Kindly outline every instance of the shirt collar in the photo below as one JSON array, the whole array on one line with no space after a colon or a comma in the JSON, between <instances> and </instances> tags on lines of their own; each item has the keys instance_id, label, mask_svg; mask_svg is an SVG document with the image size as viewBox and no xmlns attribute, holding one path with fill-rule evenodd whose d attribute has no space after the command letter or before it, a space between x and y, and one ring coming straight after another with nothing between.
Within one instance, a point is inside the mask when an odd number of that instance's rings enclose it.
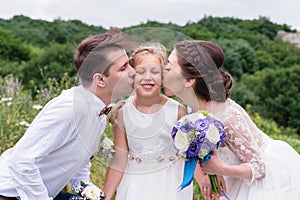
<instances>
[{"instance_id":1,"label":"shirt collar","mask_svg":"<svg viewBox=\"0 0 300 200\"><path fill-rule=\"evenodd\" d=\"M104 102L98 97L94 94L85 88L81 85L79 86L78 86L80 90L84 93L84 96L85 94L87 98L94 102L94 108L98 115L100 111L106 106Z\"/></svg>"}]
</instances>

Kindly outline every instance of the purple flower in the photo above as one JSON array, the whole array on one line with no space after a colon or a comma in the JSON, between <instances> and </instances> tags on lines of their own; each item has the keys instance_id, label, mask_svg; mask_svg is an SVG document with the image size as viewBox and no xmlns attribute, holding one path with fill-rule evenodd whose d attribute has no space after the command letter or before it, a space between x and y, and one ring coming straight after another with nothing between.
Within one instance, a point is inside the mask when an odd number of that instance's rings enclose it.
<instances>
[{"instance_id":1,"label":"purple flower","mask_svg":"<svg viewBox=\"0 0 300 200\"><path fill-rule=\"evenodd\" d=\"M210 125L212 123L214 123L215 119L214 118L210 116L206 116L206 118L205 119L209 121Z\"/></svg>"},{"instance_id":2,"label":"purple flower","mask_svg":"<svg viewBox=\"0 0 300 200\"><path fill-rule=\"evenodd\" d=\"M192 140L187 150L187 153L188 157L193 157L197 156L198 153L200 149L200 144L196 141L198 140Z\"/></svg>"},{"instance_id":3,"label":"purple flower","mask_svg":"<svg viewBox=\"0 0 300 200\"><path fill-rule=\"evenodd\" d=\"M225 130L221 130L219 131L220 135L220 139L218 143L217 142L217 147L215 148L219 148L220 145L225 142L226 137L226 133Z\"/></svg>"},{"instance_id":4,"label":"purple flower","mask_svg":"<svg viewBox=\"0 0 300 200\"><path fill-rule=\"evenodd\" d=\"M209 119L207 117L203 119L198 119L195 123L195 129L200 132L205 131L207 131L209 127L210 123Z\"/></svg>"},{"instance_id":5,"label":"purple flower","mask_svg":"<svg viewBox=\"0 0 300 200\"><path fill-rule=\"evenodd\" d=\"M173 141L175 138L176 134L178 130L176 127L173 127L171 134Z\"/></svg>"},{"instance_id":6,"label":"purple flower","mask_svg":"<svg viewBox=\"0 0 300 200\"><path fill-rule=\"evenodd\" d=\"M179 121L177 121L175 125L176 128L178 129L180 127L182 123Z\"/></svg>"},{"instance_id":7,"label":"purple flower","mask_svg":"<svg viewBox=\"0 0 300 200\"><path fill-rule=\"evenodd\" d=\"M75 196L71 196L69 200L81 200L83 198L81 196L77 195Z\"/></svg>"},{"instance_id":8,"label":"purple flower","mask_svg":"<svg viewBox=\"0 0 300 200\"><path fill-rule=\"evenodd\" d=\"M206 132L202 131L201 133L200 131L198 136L197 134L197 139L200 144L203 142L206 135Z\"/></svg>"},{"instance_id":9,"label":"purple flower","mask_svg":"<svg viewBox=\"0 0 300 200\"><path fill-rule=\"evenodd\" d=\"M209 152L215 149L215 145L212 143L206 138L204 138L204 142L203 140L201 147L201 151L204 150L208 151Z\"/></svg>"},{"instance_id":10,"label":"purple flower","mask_svg":"<svg viewBox=\"0 0 300 200\"><path fill-rule=\"evenodd\" d=\"M223 131L224 129L224 125L222 124L223 123L217 120L214 120L214 124L219 131Z\"/></svg>"},{"instance_id":11,"label":"purple flower","mask_svg":"<svg viewBox=\"0 0 300 200\"><path fill-rule=\"evenodd\" d=\"M180 128L181 131L187 133L194 129L194 127L193 123L188 121L189 120L184 121L187 123L183 123Z\"/></svg>"}]
</instances>

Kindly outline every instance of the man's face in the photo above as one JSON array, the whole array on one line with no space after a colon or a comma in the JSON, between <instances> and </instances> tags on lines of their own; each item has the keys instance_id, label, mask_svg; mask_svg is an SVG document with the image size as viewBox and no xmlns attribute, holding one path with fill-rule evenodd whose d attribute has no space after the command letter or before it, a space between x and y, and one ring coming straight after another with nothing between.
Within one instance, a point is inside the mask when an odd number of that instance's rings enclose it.
<instances>
[{"instance_id":1,"label":"man's face","mask_svg":"<svg viewBox=\"0 0 300 200\"><path fill-rule=\"evenodd\" d=\"M113 60L114 60L110 66L109 72L109 76L106 77L106 86L109 92L111 92L111 98L112 102L117 99L128 95L133 92L133 79L135 74L135 70L128 64L129 59L125 51L120 49L119 51L116 51L111 54L110 55Z\"/></svg>"}]
</instances>

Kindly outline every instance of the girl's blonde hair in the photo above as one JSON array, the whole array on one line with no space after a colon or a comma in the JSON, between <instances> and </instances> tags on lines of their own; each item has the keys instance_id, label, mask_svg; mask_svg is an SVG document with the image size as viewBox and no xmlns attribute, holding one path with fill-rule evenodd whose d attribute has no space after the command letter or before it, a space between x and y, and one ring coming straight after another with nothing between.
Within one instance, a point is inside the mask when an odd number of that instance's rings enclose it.
<instances>
[{"instance_id":1,"label":"girl's blonde hair","mask_svg":"<svg viewBox=\"0 0 300 200\"><path fill-rule=\"evenodd\" d=\"M151 55L156 57L160 62L161 66L162 66L166 65L167 61L167 51L166 47L159 43L146 43L139 46L132 54L130 58L129 63L133 68L137 66L140 61L146 56Z\"/></svg>"}]
</instances>

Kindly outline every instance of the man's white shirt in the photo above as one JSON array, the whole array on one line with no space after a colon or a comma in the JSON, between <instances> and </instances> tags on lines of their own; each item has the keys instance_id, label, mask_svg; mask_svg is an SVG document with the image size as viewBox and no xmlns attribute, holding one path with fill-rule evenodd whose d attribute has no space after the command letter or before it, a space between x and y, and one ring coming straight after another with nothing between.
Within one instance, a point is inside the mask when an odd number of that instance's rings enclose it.
<instances>
[{"instance_id":1,"label":"man's white shirt","mask_svg":"<svg viewBox=\"0 0 300 200\"><path fill-rule=\"evenodd\" d=\"M13 196L21 198L23 200L42 200L51 199L57 195L70 179L73 185L80 181L89 182L89 177L90 159L98 150L99 141L106 125L106 116L98 116L100 111L105 105L101 100L81 86L78 86L62 92L62 94L48 102L31 124L24 135L13 148L9 149L2 154L0 158L0 194L6 196Z\"/></svg>"}]
</instances>

